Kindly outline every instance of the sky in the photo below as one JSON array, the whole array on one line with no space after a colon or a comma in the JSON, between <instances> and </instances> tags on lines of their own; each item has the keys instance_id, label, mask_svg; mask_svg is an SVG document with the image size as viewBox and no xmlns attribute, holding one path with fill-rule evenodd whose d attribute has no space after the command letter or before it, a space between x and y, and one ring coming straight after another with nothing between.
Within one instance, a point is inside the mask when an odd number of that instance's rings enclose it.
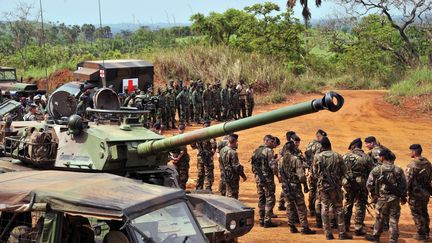
<instances>
[{"instance_id":1,"label":"sky","mask_svg":"<svg viewBox=\"0 0 432 243\"><path fill-rule=\"evenodd\" d=\"M266 2L259 0L158 0L154 1L144 0L101 0L102 18L103 24L133 23L140 24L165 23L189 23L189 17L195 13L202 13L207 14L212 11L217 12L222 12L229 8L235 8L240 9L258 3ZM76 24L81 25L85 23L99 24L98 7L98 0L42 0L44 20L54 22L62 22L69 25ZM0 0L0 19L4 21L4 13L14 11L20 2L33 5L35 11L34 16L39 9L39 0ZM319 9L311 3L312 20L317 20L330 17L339 7L330 1L323 1L322 5ZM294 10L295 16L301 19L301 8L298 4ZM282 0L269 0L278 4L282 7L285 7L286 1Z\"/></svg>"}]
</instances>

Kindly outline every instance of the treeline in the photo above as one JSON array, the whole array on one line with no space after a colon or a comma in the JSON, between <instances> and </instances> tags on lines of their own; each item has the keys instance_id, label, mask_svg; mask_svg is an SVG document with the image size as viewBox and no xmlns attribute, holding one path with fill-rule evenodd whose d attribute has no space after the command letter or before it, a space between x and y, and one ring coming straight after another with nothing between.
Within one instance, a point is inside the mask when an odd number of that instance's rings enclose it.
<instances>
[{"instance_id":1,"label":"treeline","mask_svg":"<svg viewBox=\"0 0 432 243\"><path fill-rule=\"evenodd\" d=\"M429 70L432 65L432 21L427 12L418 10L425 2L421 0L413 0L418 2L416 11L408 11L409 16L399 19L395 16L373 15L330 19L322 22L318 25L307 28L294 17L291 11L270 2L252 5L243 9L229 9L222 13L194 14L191 18L191 26L153 30L145 26L133 32L125 31L115 34L106 26L102 28L89 24L68 26L62 23L46 23L44 34L42 34L40 22L31 17L28 9L22 8L12 13L0 25L0 45L1 65L9 65L24 70L24 76L36 76L43 73L38 71L47 68L51 71L65 67L73 69L78 62L89 59L140 58L155 62L157 78L164 80L172 78L200 78L206 81L212 81L217 78L223 80L243 78L248 82L258 82L268 89L283 92L291 92L296 90L309 91L324 87L351 88L374 88L389 87L405 78L406 74L421 70ZM430 83L431 78L420 83ZM411 6L404 6L409 10Z\"/></svg>"}]
</instances>

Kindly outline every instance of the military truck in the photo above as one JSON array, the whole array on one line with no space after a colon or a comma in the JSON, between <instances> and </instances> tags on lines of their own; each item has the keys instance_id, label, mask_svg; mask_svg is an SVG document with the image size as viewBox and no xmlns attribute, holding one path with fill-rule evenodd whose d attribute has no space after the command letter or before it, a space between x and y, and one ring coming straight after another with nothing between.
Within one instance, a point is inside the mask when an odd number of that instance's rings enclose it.
<instances>
[{"instance_id":1,"label":"military truck","mask_svg":"<svg viewBox=\"0 0 432 243\"><path fill-rule=\"evenodd\" d=\"M48 101L48 112L53 119L52 123L33 123L18 129L11 129L11 125L4 124L0 129L3 133L3 157L0 161L0 168L7 167L11 170L11 161L14 167L30 167L35 170L50 169L75 171L96 173L106 172L138 180L143 182L171 187L178 187L176 171L168 165L169 151L178 147L242 130L324 110L337 111L343 106L344 98L335 92L328 92L324 97L234 121L227 122L179 135L166 138L143 127L142 117L149 111L124 109L120 106L116 92L106 88L102 88L95 93L93 100L94 108L87 108L87 113L95 118L91 122L83 120L80 116L74 114L76 107L76 99L65 91L53 92ZM211 194L190 193L186 194L193 207L200 226L210 241L215 242L234 239L247 233L252 229L254 222L254 210L234 199Z\"/></svg>"},{"instance_id":2,"label":"military truck","mask_svg":"<svg viewBox=\"0 0 432 243\"><path fill-rule=\"evenodd\" d=\"M192 212L192 205L188 202L183 190L140 183L130 179L106 173L89 173L54 171L47 170L43 171L28 170L0 175L0 242L67 243L111 243L194 242L199 243L207 241L205 236Z\"/></svg>"},{"instance_id":3,"label":"military truck","mask_svg":"<svg viewBox=\"0 0 432 243\"><path fill-rule=\"evenodd\" d=\"M15 94L19 96L23 96L26 97L30 95L39 94L43 94L46 92L43 90L38 90L38 88L36 84L32 84L20 82L17 80L16 69L11 67L4 67L0 66L0 89L3 93L4 94L7 90L10 94L14 95Z\"/></svg>"}]
</instances>

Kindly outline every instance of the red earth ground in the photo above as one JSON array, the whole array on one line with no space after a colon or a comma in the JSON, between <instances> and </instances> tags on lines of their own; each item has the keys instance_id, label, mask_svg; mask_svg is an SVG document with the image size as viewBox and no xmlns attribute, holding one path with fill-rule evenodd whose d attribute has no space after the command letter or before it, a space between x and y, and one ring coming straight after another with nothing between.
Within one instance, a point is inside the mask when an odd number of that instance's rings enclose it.
<instances>
[{"instance_id":1,"label":"red earth ground","mask_svg":"<svg viewBox=\"0 0 432 243\"><path fill-rule=\"evenodd\" d=\"M264 135L272 134L284 140L286 130L294 130L301 136L302 140L301 148L304 150L308 142L312 140L317 129L321 128L327 131L334 150L342 154L347 152L347 146L352 140L358 137L364 138L369 135L374 135L384 145L390 148L397 156L396 164L405 169L409 161L408 148L412 143L421 143L424 149L424 156L432 159L432 118L430 114L422 114L415 110L401 110L389 104L384 101L385 91L347 91L338 91L345 97L345 105L339 112L335 113L324 111L239 132L239 146L238 150L240 161L244 165L248 180L240 183L240 196L239 200L249 206L257 208L257 197L255 184L249 161L253 151L261 142ZM274 211L279 217L274 221L280 224L278 228L266 229L259 226L257 220L259 216L255 212L255 225L251 232L239 239L240 242L322 242L326 240L320 228L317 235L309 236L298 234L291 234L287 225L287 218L285 212L279 212L276 207ZM417 242L411 238L415 231L415 227L408 205L403 205L400 221L400 242ZM295 103L306 101L321 97L320 93L319 94L293 95L284 104L257 106L256 113L269 111ZM189 150L191 157L190 182L187 187L193 188L194 181L197 177L196 162L196 150ZM217 190L219 178L219 166L215 161L215 182L212 189ZM367 215L365 224L369 226L373 224L372 216ZM388 242L388 233L383 233L382 242ZM308 217L311 227L315 225L314 218ZM354 237L354 242L365 241L362 237ZM277 199L281 188L277 183ZM195 125L187 130L199 128ZM336 229L333 234L337 236Z\"/></svg>"}]
</instances>

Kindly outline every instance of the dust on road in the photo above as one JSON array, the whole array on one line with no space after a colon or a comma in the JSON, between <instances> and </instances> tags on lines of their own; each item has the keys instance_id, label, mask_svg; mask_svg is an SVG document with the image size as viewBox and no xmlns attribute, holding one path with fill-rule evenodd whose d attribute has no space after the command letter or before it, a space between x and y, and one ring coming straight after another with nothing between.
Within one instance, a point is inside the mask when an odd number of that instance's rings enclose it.
<instances>
[{"instance_id":1,"label":"dust on road","mask_svg":"<svg viewBox=\"0 0 432 243\"><path fill-rule=\"evenodd\" d=\"M238 150L240 161L244 165L248 180L240 183L240 195L239 200L251 207L257 207L257 193L249 160L254 149L261 144L264 135L271 134L285 140L285 134L287 130L295 130L302 139L301 147L303 151L309 142L314 138L316 130L320 128L326 131L332 143L334 150L342 154L346 153L349 142L358 137L364 138L369 135L374 135L384 145L394 151L397 157L396 164L404 169L409 162L408 147L413 143L421 143L424 149L424 157L432 159L432 117L428 115L422 115L414 111L402 111L384 101L385 91L337 91L345 97L345 105L339 112L333 113L324 111L239 132L239 146ZM299 242L322 242L326 240L321 228L317 235L309 236L298 234L291 234L288 227L286 213L277 211L277 202L274 211L279 216L274 221L280 224L278 228L265 229L259 226L257 211L255 213L255 225L251 232L238 240L242 242L284 242L288 241ZM415 227L408 206L404 204L400 220L400 237L399 242L417 242L411 238L415 231ZM256 113L268 111L288 105L321 97L320 93L307 95L294 95L284 104L257 106ZM196 160L196 151L189 148L191 159L190 179L197 179ZM215 183L212 190L216 191L219 180L219 166L215 156ZM308 217L311 227L316 230L314 217ZM373 224L371 216L367 215L365 224L369 226ZM388 232L381 237L384 242L388 242ZM278 200L281 187L278 183L276 194ZM365 241L363 237L354 237L354 241ZM333 234L337 236L336 229Z\"/></svg>"}]
</instances>

